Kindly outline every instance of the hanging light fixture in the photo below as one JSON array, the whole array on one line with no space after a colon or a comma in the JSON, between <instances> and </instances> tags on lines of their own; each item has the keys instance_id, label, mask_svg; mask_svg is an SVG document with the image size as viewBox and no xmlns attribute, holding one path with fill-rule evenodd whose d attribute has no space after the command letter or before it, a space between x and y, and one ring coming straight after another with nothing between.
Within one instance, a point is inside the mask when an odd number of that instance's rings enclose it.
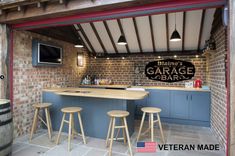
<instances>
[{"instance_id":1,"label":"hanging light fixture","mask_svg":"<svg viewBox=\"0 0 235 156\"><path fill-rule=\"evenodd\" d=\"M175 29L172 34L170 40L170 41L177 42L175 41L180 41L181 39L180 35L176 29L176 12L175 14Z\"/></svg>"},{"instance_id":2,"label":"hanging light fixture","mask_svg":"<svg viewBox=\"0 0 235 156\"><path fill-rule=\"evenodd\" d=\"M126 39L124 35L121 35L119 38L117 43L119 44L117 45L126 45L127 43Z\"/></svg>"},{"instance_id":3,"label":"hanging light fixture","mask_svg":"<svg viewBox=\"0 0 235 156\"><path fill-rule=\"evenodd\" d=\"M83 45L81 39L79 37L77 43L75 46L77 48L81 48L85 46Z\"/></svg>"}]
</instances>

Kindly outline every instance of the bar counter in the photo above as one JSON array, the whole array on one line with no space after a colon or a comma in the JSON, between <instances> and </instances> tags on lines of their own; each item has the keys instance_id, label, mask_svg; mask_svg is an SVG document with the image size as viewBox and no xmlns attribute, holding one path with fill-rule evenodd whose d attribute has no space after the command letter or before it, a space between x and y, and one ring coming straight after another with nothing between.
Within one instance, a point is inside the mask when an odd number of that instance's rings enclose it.
<instances>
[{"instance_id":1,"label":"bar counter","mask_svg":"<svg viewBox=\"0 0 235 156\"><path fill-rule=\"evenodd\" d=\"M129 112L131 114L127 118L128 127L130 135L134 132L134 120L135 106L134 101L144 99L148 94L148 92L140 91L132 91L122 90L106 89L84 88L49 88L43 90L43 102L47 102L52 103L50 110L52 125L54 131L59 131L60 123L62 118L62 114L61 109L64 107L72 107L77 106L83 109L81 113L84 129L85 135L93 137L101 138L105 139L107 134L109 121L110 119L107 114L108 111L115 110L124 110ZM80 131L77 117L75 120L75 128ZM63 130L64 132L68 132L68 126L66 125ZM121 123L118 119L117 124Z\"/></svg>"}]
</instances>

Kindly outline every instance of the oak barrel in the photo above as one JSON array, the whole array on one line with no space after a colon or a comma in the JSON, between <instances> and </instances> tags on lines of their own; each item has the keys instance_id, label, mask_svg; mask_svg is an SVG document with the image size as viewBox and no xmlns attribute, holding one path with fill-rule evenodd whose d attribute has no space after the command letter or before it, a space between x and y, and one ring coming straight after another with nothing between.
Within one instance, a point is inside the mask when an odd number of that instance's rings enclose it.
<instances>
[{"instance_id":1,"label":"oak barrel","mask_svg":"<svg viewBox=\"0 0 235 156\"><path fill-rule=\"evenodd\" d=\"M10 101L5 99L0 99L0 156L6 156L11 155L12 148L13 136L13 125Z\"/></svg>"}]
</instances>

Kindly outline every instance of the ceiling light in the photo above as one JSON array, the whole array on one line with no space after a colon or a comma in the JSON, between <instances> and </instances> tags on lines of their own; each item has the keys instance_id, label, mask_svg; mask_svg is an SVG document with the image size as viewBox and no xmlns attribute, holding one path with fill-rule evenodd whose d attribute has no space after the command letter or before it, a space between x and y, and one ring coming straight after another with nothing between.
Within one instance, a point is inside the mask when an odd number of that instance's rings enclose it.
<instances>
[{"instance_id":1,"label":"ceiling light","mask_svg":"<svg viewBox=\"0 0 235 156\"><path fill-rule=\"evenodd\" d=\"M181 39L180 35L177 30L176 27L176 12L175 15L175 29L172 34L170 40L170 41L177 42L175 41L180 41Z\"/></svg>"},{"instance_id":2,"label":"ceiling light","mask_svg":"<svg viewBox=\"0 0 235 156\"><path fill-rule=\"evenodd\" d=\"M98 58L96 57L95 55L94 59Z\"/></svg>"},{"instance_id":3,"label":"ceiling light","mask_svg":"<svg viewBox=\"0 0 235 156\"><path fill-rule=\"evenodd\" d=\"M118 40L117 44L120 45L126 45L127 43L126 39L124 35L121 35Z\"/></svg>"},{"instance_id":4,"label":"ceiling light","mask_svg":"<svg viewBox=\"0 0 235 156\"><path fill-rule=\"evenodd\" d=\"M123 61L125 58L126 57L122 57Z\"/></svg>"},{"instance_id":5,"label":"ceiling light","mask_svg":"<svg viewBox=\"0 0 235 156\"><path fill-rule=\"evenodd\" d=\"M107 57L107 61L108 60L111 58Z\"/></svg>"},{"instance_id":6,"label":"ceiling light","mask_svg":"<svg viewBox=\"0 0 235 156\"><path fill-rule=\"evenodd\" d=\"M160 57L162 56L158 56L158 59L162 58Z\"/></svg>"},{"instance_id":7,"label":"ceiling light","mask_svg":"<svg viewBox=\"0 0 235 156\"><path fill-rule=\"evenodd\" d=\"M174 58L177 58L177 55L174 55Z\"/></svg>"},{"instance_id":8,"label":"ceiling light","mask_svg":"<svg viewBox=\"0 0 235 156\"><path fill-rule=\"evenodd\" d=\"M200 56L198 55L194 56L197 58Z\"/></svg>"},{"instance_id":9,"label":"ceiling light","mask_svg":"<svg viewBox=\"0 0 235 156\"><path fill-rule=\"evenodd\" d=\"M76 45L75 46L76 48L80 48L84 47L80 38L79 38Z\"/></svg>"}]
</instances>

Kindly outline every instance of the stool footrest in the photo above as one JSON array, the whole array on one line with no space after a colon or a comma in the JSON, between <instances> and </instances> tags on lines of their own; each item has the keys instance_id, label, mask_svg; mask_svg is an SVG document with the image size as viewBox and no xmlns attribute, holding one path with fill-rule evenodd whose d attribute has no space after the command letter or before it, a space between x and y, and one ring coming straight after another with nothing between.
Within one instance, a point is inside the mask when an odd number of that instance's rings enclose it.
<instances>
[{"instance_id":1,"label":"stool footrest","mask_svg":"<svg viewBox=\"0 0 235 156\"><path fill-rule=\"evenodd\" d=\"M48 127L46 123L39 114L38 116L39 120L41 120L43 124L47 127Z\"/></svg>"},{"instance_id":2,"label":"stool footrest","mask_svg":"<svg viewBox=\"0 0 235 156\"><path fill-rule=\"evenodd\" d=\"M125 128L125 126L116 126L113 128L117 129L121 128Z\"/></svg>"},{"instance_id":3,"label":"stool footrest","mask_svg":"<svg viewBox=\"0 0 235 156\"><path fill-rule=\"evenodd\" d=\"M121 137L123 138L113 138L113 140L124 140L126 138ZM109 140L111 140L110 138Z\"/></svg>"},{"instance_id":4,"label":"stool footrest","mask_svg":"<svg viewBox=\"0 0 235 156\"><path fill-rule=\"evenodd\" d=\"M67 123L68 125L69 123L69 121L65 120L63 122Z\"/></svg>"}]
</instances>

